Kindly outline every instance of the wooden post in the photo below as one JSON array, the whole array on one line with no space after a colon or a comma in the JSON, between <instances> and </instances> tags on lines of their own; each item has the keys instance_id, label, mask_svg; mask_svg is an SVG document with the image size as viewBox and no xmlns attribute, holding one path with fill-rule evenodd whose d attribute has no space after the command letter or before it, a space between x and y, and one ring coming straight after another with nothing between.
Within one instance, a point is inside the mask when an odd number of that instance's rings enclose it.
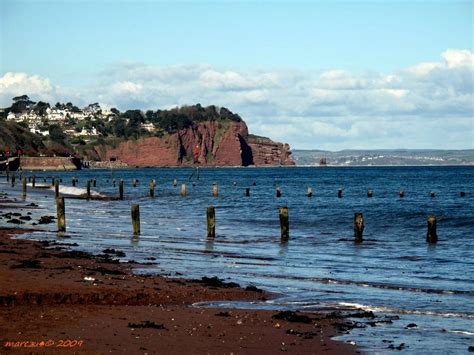
<instances>
[{"instance_id":1,"label":"wooden post","mask_svg":"<svg viewBox=\"0 0 474 355\"><path fill-rule=\"evenodd\" d=\"M354 234L355 242L361 242L363 241L364 221L363 214L359 212L356 212L354 216Z\"/></svg>"},{"instance_id":2,"label":"wooden post","mask_svg":"<svg viewBox=\"0 0 474 355\"><path fill-rule=\"evenodd\" d=\"M55 197L58 198L59 196L59 181L57 180L55 180L54 189L55 187Z\"/></svg>"},{"instance_id":3,"label":"wooden post","mask_svg":"<svg viewBox=\"0 0 474 355\"><path fill-rule=\"evenodd\" d=\"M281 192L280 187L277 187L276 190L276 196L277 198L281 197Z\"/></svg>"},{"instance_id":4,"label":"wooden post","mask_svg":"<svg viewBox=\"0 0 474 355\"><path fill-rule=\"evenodd\" d=\"M248 198L250 195L250 188L246 188L246 193L245 194Z\"/></svg>"},{"instance_id":5,"label":"wooden post","mask_svg":"<svg viewBox=\"0 0 474 355\"><path fill-rule=\"evenodd\" d=\"M369 198L373 197L373 191L372 190L368 190L367 197Z\"/></svg>"},{"instance_id":6,"label":"wooden post","mask_svg":"<svg viewBox=\"0 0 474 355\"><path fill-rule=\"evenodd\" d=\"M428 217L427 222L428 226L427 231L427 236L426 238L427 242L432 243L436 243L438 239L437 232L437 221L436 216L432 215Z\"/></svg>"},{"instance_id":7,"label":"wooden post","mask_svg":"<svg viewBox=\"0 0 474 355\"><path fill-rule=\"evenodd\" d=\"M430 197L433 198L435 197L435 192L430 192Z\"/></svg>"},{"instance_id":8,"label":"wooden post","mask_svg":"<svg viewBox=\"0 0 474 355\"><path fill-rule=\"evenodd\" d=\"M124 199L124 182L122 178L119 183L119 199L122 200Z\"/></svg>"},{"instance_id":9,"label":"wooden post","mask_svg":"<svg viewBox=\"0 0 474 355\"><path fill-rule=\"evenodd\" d=\"M215 207L212 205L207 208L207 238L210 239L215 239Z\"/></svg>"},{"instance_id":10,"label":"wooden post","mask_svg":"<svg viewBox=\"0 0 474 355\"><path fill-rule=\"evenodd\" d=\"M187 195L186 186L185 184L182 184L181 189L181 196L185 197Z\"/></svg>"},{"instance_id":11,"label":"wooden post","mask_svg":"<svg viewBox=\"0 0 474 355\"><path fill-rule=\"evenodd\" d=\"M217 183L214 182L213 185L213 195L214 197L218 197L218 187Z\"/></svg>"},{"instance_id":12,"label":"wooden post","mask_svg":"<svg viewBox=\"0 0 474 355\"><path fill-rule=\"evenodd\" d=\"M87 200L90 200L91 194L91 180L89 180L91 179L87 180Z\"/></svg>"},{"instance_id":13,"label":"wooden post","mask_svg":"<svg viewBox=\"0 0 474 355\"><path fill-rule=\"evenodd\" d=\"M339 188L338 191L338 198L342 198L343 196L343 188Z\"/></svg>"},{"instance_id":14,"label":"wooden post","mask_svg":"<svg viewBox=\"0 0 474 355\"><path fill-rule=\"evenodd\" d=\"M75 187L76 187L76 179L74 176L72 179L72 186Z\"/></svg>"},{"instance_id":15,"label":"wooden post","mask_svg":"<svg viewBox=\"0 0 474 355\"><path fill-rule=\"evenodd\" d=\"M32 178L32 187L35 188L36 178L34 175Z\"/></svg>"},{"instance_id":16,"label":"wooden post","mask_svg":"<svg viewBox=\"0 0 474 355\"><path fill-rule=\"evenodd\" d=\"M22 194L24 198L26 197L27 193L27 181L26 177L23 177L22 180Z\"/></svg>"},{"instance_id":17,"label":"wooden post","mask_svg":"<svg viewBox=\"0 0 474 355\"><path fill-rule=\"evenodd\" d=\"M140 216L139 205L137 204L132 204L131 209L131 214L133 230L133 234L135 235L139 235L140 233Z\"/></svg>"},{"instance_id":18,"label":"wooden post","mask_svg":"<svg viewBox=\"0 0 474 355\"><path fill-rule=\"evenodd\" d=\"M65 202L64 197L58 197L57 199L56 197L57 215L57 219L58 231L61 232L65 232L66 230L65 209Z\"/></svg>"},{"instance_id":19,"label":"wooden post","mask_svg":"<svg viewBox=\"0 0 474 355\"><path fill-rule=\"evenodd\" d=\"M176 187L177 185L177 181L175 178L173 181L173 186Z\"/></svg>"},{"instance_id":20,"label":"wooden post","mask_svg":"<svg viewBox=\"0 0 474 355\"><path fill-rule=\"evenodd\" d=\"M402 189L399 193L400 198L403 198L405 194L405 193Z\"/></svg>"},{"instance_id":21,"label":"wooden post","mask_svg":"<svg viewBox=\"0 0 474 355\"><path fill-rule=\"evenodd\" d=\"M311 198L313 195L313 191L311 187L308 187L307 190L307 197Z\"/></svg>"},{"instance_id":22,"label":"wooden post","mask_svg":"<svg viewBox=\"0 0 474 355\"><path fill-rule=\"evenodd\" d=\"M281 242L285 242L289 240L289 219L288 208L285 206L281 206L279 209L280 226L281 232Z\"/></svg>"},{"instance_id":23,"label":"wooden post","mask_svg":"<svg viewBox=\"0 0 474 355\"><path fill-rule=\"evenodd\" d=\"M150 193L150 197L152 197L153 199L155 192L155 184L153 182L153 180L152 180L149 185Z\"/></svg>"}]
</instances>

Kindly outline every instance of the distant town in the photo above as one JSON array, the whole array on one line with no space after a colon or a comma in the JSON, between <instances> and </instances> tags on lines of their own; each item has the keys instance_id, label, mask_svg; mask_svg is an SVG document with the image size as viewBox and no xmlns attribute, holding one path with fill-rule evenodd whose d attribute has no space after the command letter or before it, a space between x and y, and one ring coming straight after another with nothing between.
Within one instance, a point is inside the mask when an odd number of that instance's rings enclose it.
<instances>
[{"instance_id":1,"label":"distant town","mask_svg":"<svg viewBox=\"0 0 474 355\"><path fill-rule=\"evenodd\" d=\"M90 104L83 108L79 108L71 103L57 103L51 107L49 103L41 102L36 103L30 100L27 94L13 98L13 106L8 109L0 109L0 116L5 116L6 120L26 124L31 133L39 134L46 137L50 134L49 125L54 124L58 125L62 128L64 133L70 136L83 137L94 137L100 134L95 126L94 121L101 121L105 123L109 122L120 116L120 112L116 108L108 109L104 109L97 103ZM140 123L140 128L151 133L155 131L155 126L151 123Z\"/></svg>"}]
</instances>

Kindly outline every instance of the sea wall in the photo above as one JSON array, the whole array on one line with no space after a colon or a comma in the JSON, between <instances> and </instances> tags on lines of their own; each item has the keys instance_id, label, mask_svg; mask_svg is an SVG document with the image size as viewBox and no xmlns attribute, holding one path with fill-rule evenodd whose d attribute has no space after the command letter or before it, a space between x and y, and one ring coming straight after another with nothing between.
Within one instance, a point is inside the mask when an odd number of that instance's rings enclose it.
<instances>
[{"instance_id":1,"label":"sea wall","mask_svg":"<svg viewBox=\"0 0 474 355\"><path fill-rule=\"evenodd\" d=\"M77 170L81 167L79 158L67 157L20 157L20 168L23 170Z\"/></svg>"}]
</instances>

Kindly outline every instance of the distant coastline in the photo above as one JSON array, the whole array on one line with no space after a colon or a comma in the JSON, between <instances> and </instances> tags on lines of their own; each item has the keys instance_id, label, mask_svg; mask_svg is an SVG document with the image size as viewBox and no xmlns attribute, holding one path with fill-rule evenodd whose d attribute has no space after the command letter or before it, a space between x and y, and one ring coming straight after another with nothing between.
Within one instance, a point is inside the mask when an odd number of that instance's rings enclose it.
<instances>
[{"instance_id":1,"label":"distant coastline","mask_svg":"<svg viewBox=\"0 0 474 355\"><path fill-rule=\"evenodd\" d=\"M320 150L297 150L292 150L292 156L297 166L319 166L321 158L325 157L326 166L339 166L337 167L360 166L364 167L373 166L470 166L474 165L474 149L459 150L413 149L377 150L344 150L335 152Z\"/></svg>"}]
</instances>

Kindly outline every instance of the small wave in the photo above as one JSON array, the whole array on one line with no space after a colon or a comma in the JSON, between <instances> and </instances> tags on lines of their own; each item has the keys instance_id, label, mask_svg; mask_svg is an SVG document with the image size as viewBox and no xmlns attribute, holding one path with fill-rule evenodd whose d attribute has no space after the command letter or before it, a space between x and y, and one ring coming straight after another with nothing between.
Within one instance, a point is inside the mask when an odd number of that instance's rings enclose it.
<instances>
[{"instance_id":1,"label":"small wave","mask_svg":"<svg viewBox=\"0 0 474 355\"><path fill-rule=\"evenodd\" d=\"M293 276L282 275L284 276L276 275L272 275L272 277L277 278L286 278L294 280L305 280L318 282L326 284L353 285L361 287L383 289L399 291L419 292L431 294L465 295L474 295L474 291L470 290L449 290L437 289L421 287L413 287L401 284L389 284L377 282L369 282L357 281L341 279L325 278L311 277L292 275Z\"/></svg>"},{"instance_id":2,"label":"small wave","mask_svg":"<svg viewBox=\"0 0 474 355\"><path fill-rule=\"evenodd\" d=\"M461 313L449 312L445 313L441 312L428 311L410 310L406 309L396 308L381 306L367 305L356 303L340 302L335 306L352 308L361 309L365 311L369 311L381 313L390 313L409 314L424 315L445 317L453 318L451 317L461 318L465 318L474 319L474 314L466 313Z\"/></svg>"},{"instance_id":3,"label":"small wave","mask_svg":"<svg viewBox=\"0 0 474 355\"><path fill-rule=\"evenodd\" d=\"M444 330L449 333L461 334L470 336L474 336L474 332L472 332L461 330Z\"/></svg>"},{"instance_id":4,"label":"small wave","mask_svg":"<svg viewBox=\"0 0 474 355\"><path fill-rule=\"evenodd\" d=\"M86 188L82 188L66 186L59 186L59 191L61 194L73 196L78 196L85 195L87 194L87 190ZM107 196L101 194L98 192L91 190L91 196L101 197L105 197ZM50 190L54 190L54 187L51 187Z\"/></svg>"}]
</instances>

